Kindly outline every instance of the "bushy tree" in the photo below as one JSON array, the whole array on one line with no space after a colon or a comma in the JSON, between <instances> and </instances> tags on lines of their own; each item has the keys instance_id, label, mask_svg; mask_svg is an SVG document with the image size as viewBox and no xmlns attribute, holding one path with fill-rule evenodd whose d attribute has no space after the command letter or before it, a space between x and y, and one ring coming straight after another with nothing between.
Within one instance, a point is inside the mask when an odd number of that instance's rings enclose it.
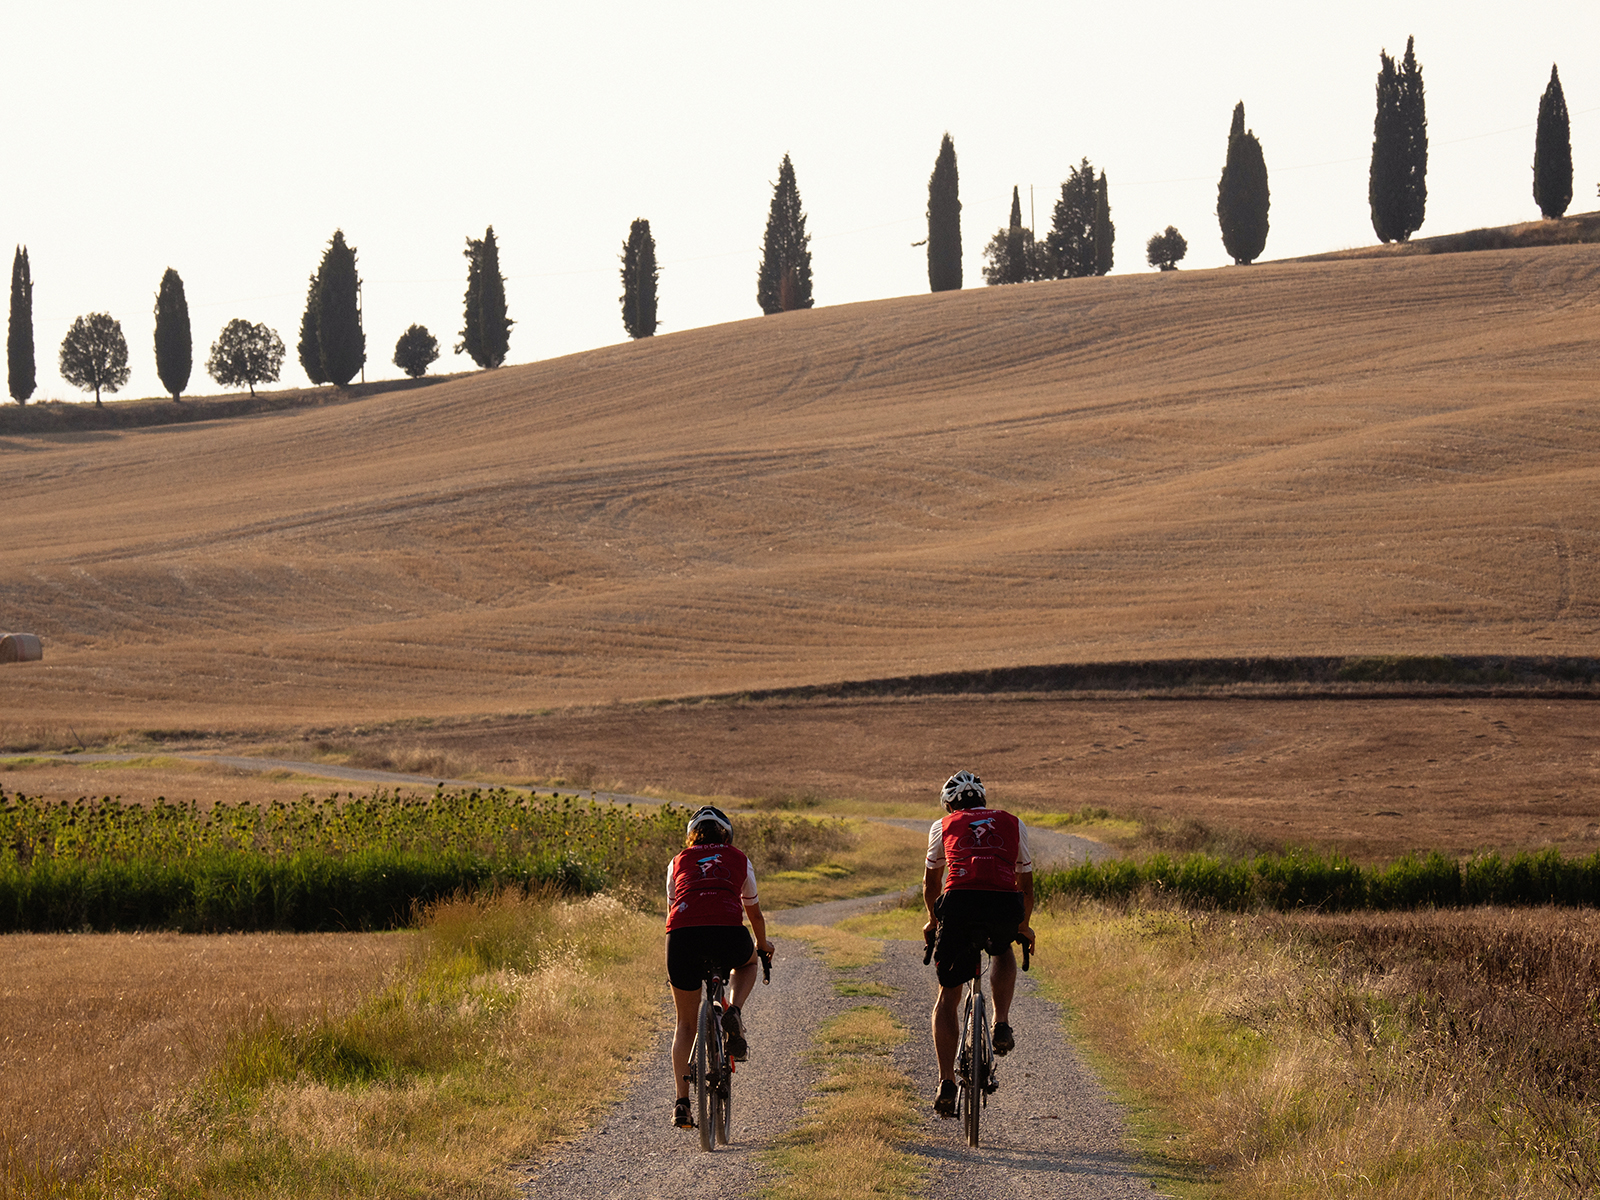
<instances>
[{"instance_id":1,"label":"bushy tree","mask_svg":"<svg viewBox=\"0 0 1600 1200\"><path fill-rule=\"evenodd\" d=\"M356 251L346 243L341 230L336 230L326 250L317 275L316 328L322 374L328 382L342 388L361 371L365 360L365 341L360 308L360 282L356 267Z\"/></svg>"},{"instance_id":2,"label":"bushy tree","mask_svg":"<svg viewBox=\"0 0 1600 1200\"><path fill-rule=\"evenodd\" d=\"M192 369L192 335L184 286L177 272L169 266L162 277L155 303L154 348L158 378L176 403L189 382Z\"/></svg>"},{"instance_id":3,"label":"bushy tree","mask_svg":"<svg viewBox=\"0 0 1600 1200\"><path fill-rule=\"evenodd\" d=\"M1261 146L1252 131L1246 130L1244 108L1241 100L1234 109L1228 140L1225 163L1219 183L1216 211L1225 248L1237 265L1252 263L1263 252L1268 232L1269 191L1267 171Z\"/></svg>"},{"instance_id":4,"label":"bushy tree","mask_svg":"<svg viewBox=\"0 0 1600 1200\"><path fill-rule=\"evenodd\" d=\"M255 324L236 318L228 322L211 348L206 370L216 382L225 387L247 385L253 398L256 383L278 381L286 349L277 333L263 324Z\"/></svg>"},{"instance_id":5,"label":"bushy tree","mask_svg":"<svg viewBox=\"0 0 1600 1200\"><path fill-rule=\"evenodd\" d=\"M329 381L322 368L320 345L317 332L319 307L318 302L318 276L314 273L309 277L307 297L302 319L297 347L297 354L303 370L313 385L320 385Z\"/></svg>"},{"instance_id":6,"label":"bushy tree","mask_svg":"<svg viewBox=\"0 0 1600 1200\"><path fill-rule=\"evenodd\" d=\"M790 157L785 153L780 164L779 177L774 187L763 244L763 253L758 275L758 303L765 315L813 307L811 260L806 222Z\"/></svg>"},{"instance_id":7,"label":"bushy tree","mask_svg":"<svg viewBox=\"0 0 1600 1200\"><path fill-rule=\"evenodd\" d=\"M441 356L439 346L436 338L423 325L411 324L398 340L394 349L393 362L411 378L419 378L426 374L428 367Z\"/></svg>"},{"instance_id":8,"label":"bushy tree","mask_svg":"<svg viewBox=\"0 0 1600 1200\"><path fill-rule=\"evenodd\" d=\"M1573 172L1568 111L1555 63L1549 81L1540 101L1537 120L1535 154L1533 168L1533 194L1543 216L1548 219L1563 216L1571 201L1573 190Z\"/></svg>"},{"instance_id":9,"label":"bushy tree","mask_svg":"<svg viewBox=\"0 0 1600 1200\"><path fill-rule=\"evenodd\" d=\"M1164 271L1177 269L1177 263L1186 256L1187 242L1175 226L1169 225L1164 232L1152 236L1147 243L1147 263Z\"/></svg>"},{"instance_id":10,"label":"bushy tree","mask_svg":"<svg viewBox=\"0 0 1600 1200\"><path fill-rule=\"evenodd\" d=\"M504 280L498 265L498 250L493 228L488 226L483 239L467 239L464 254L469 263L468 281L464 302L464 322L460 341L455 348L456 353L466 352L481 369L496 368L503 364L509 348L509 329L514 323L507 315Z\"/></svg>"},{"instance_id":11,"label":"bushy tree","mask_svg":"<svg viewBox=\"0 0 1600 1200\"><path fill-rule=\"evenodd\" d=\"M7 346L8 350L8 383L10 395L20 404L25 404L36 388L36 372L32 312L32 284L27 249L19 245L15 251L11 289Z\"/></svg>"},{"instance_id":12,"label":"bushy tree","mask_svg":"<svg viewBox=\"0 0 1600 1200\"><path fill-rule=\"evenodd\" d=\"M1047 244L1034 238L1033 231L1022 226L1019 190L1014 186L1009 223L995 234L985 248L983 274L986 284L995 285L1026 282L1057 277L1056 265Z\"/></svg>"},{"instance_id":13,"label":"bushy tree","mask_svg":"<svg viewBox=\"0 0 1600 1200\"><path fill-rule=\"evenodd\" d=\"M1109 219L1108 191L1103 173L1098 180L1088 159L1084 158L1063 183L1054 209L1052 227L1047 243L1054 270L1054 278L1084 277L1102 274L1111 268L1113 227Z\"/></svg>"},{"instance_id":14,"label":"bushy tree","mask_svg":"<svg viewBox=\"0 0 1600 1200\"><path fill-rule=\"evenodd\" d=\"M101 312L78 317L70 328L61 345L59 356L59 371L64 380L82 389L94 391L96 406L101 405L101 391L114 394L129 378L127 345L119 323L108 314Z\"/></svg>"},{"instance_id":15,"label":"bushy tree","mask_svg":"<svg viewBox=\"0 0 1600 1200\"><path fill-rule=\"evenodd\" d=\"M1374 229L1382 242L1406 242L1425 220L1427 145L1425 102L1421 69L1414 56L1414 39L1408 37L1406 52L1401 63L1380 51L1373 150L1369 178L1369 201Z\"/></svg>"},{"instance_id":16,"label":"bushy tree","mask_svg":"<svg viewBox=\"0 0 1600 1200\"><path fill-rule=\"evenodd\" d=\"M656 251L648 220L640 218L632 222L629 236L623 245L621 275L623 290L620 300L624 327L629 336L635 339L652 336L658 326L657 313L657 285L659 274L656 259Z\"/></svg>"},{"instance_id":17,"label":"bushy tree","mask_svg":"<svg viewBox=\"0 0 1600 1200\"><path fill-rule=\"evenodd\" d=\"M963 281L958 166L952 138L947 131L943 136L934 168L929 180L927 257L930 288L932 292L961 289Z\"/></svg>"}]
</instances>

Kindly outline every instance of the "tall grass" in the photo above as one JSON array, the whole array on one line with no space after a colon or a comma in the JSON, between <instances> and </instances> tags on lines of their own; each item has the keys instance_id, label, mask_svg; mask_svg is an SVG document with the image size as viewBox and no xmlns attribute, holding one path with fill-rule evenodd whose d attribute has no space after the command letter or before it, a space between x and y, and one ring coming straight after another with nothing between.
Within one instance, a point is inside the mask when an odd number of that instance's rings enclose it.
<instances>
[{"instance_id":1,"label":"tall grass","mask_svg":"<svg viewBox=\"0 0 1600 1200\"><path fill-rule=\"evenodd\" d=\"M1552 904L1593 906L1600 903L1600 852L1581 858L1566 858L1553 849L1537 853L1520 852L1507 858L1493 852L1461 861L1435 852L1420 857L1409 855L1385 867L1362 867L1341 856L1299 851L1240 860L1201 854L1174 857L1160 852L1142 860L1118 859L1038 873L1035 878L1036 893L1042 901L1058 895L1110 900L1165 896L1191 906L1237 911L1255 910L1384 911L1467 905L1523 906Z\"/></svg>"}]
</instances>

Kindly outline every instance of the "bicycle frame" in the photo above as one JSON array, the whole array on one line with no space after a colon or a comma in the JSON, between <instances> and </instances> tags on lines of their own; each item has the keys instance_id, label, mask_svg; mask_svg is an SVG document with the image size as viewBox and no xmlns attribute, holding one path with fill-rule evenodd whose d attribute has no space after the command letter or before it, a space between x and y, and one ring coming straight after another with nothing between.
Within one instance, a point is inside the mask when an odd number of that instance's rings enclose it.
<instances>
[{"instance_id":1,"label":"bicycle frame","mask_svg":"<svg viewBox=\"0 0 1600 1200\"><path fill-rule=\"evenodd\" d=\"M991 1024L989 1018L989 998L984 987L986 958L992 968L993 955L980 945L973 977L966 983L961 1004L961 1027L955 1066L957 1089L957 1109L969 1146L976 1148L980 1145L981 1114L988 1096L998 1089L998 1078L995 1071ZM1028 970L1032 947L1024 940L1020 940L1023 950L1022 970ZM934 938L929 934L924 963L932 960Z\"/></svg>"},{"instance_id":2,"label":"bicycle frame","mask_svg":"<svg viewBox=\"0 0 1600 1200\"><path fill-rule=\"evenodd\" d=\"M731 1135L731 1087L734 1064L726 1052L722 1021L726 1006L724 981L718 974L705 979L695 1040L690 1055L691 1084L697 1098L698 1120L702 1150L714 1151L718 1143L727 1144Z\"/></svg>"}]
</instances>

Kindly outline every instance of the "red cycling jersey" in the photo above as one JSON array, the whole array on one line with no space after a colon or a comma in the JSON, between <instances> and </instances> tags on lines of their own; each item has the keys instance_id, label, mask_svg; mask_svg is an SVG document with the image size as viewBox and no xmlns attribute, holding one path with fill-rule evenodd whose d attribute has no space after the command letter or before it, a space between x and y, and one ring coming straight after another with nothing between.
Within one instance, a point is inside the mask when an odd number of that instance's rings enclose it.
<instances>
[{"instance_id":1,"label":"red cycling jersey","mask_svg":"<svg viewBox=\"0 0 1600 1200\"><path fill-rule=\"evenodd\" d=\"M1017 873L1032 871L1032 862L1023 827L1016 817L1001 810L977 808L954 811L946 816L929 831L938 830L937 838L931 836L927 865L930 870L948 867L943 890L1018 891Z\"/></svg>"},{"instance_id":2,"label":"red cycling jersey","mask_svg":"<svg viewBox=\"0 0 1600 1200\"><path fill-rule=\"evenodd\" d=\"M675 856L668 868L668 901L667 930L695 926L742 925L744 917L744 904L757 901L753 870L746 856L733 846L725 844L705 844L686 848Z\"/></svg>"}]
</instances>

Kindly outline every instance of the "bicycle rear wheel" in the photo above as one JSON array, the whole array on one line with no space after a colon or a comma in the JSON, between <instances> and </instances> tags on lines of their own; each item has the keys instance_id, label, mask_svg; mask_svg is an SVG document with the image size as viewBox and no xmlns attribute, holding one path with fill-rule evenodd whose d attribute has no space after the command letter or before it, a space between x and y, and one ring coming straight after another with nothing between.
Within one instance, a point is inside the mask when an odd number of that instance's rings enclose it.
<instances>
[{"instance_id":1,"label":"bicycle rear wheel","mask_svg":"<svg viewBox=\"0 0 1600 1200\"><path fill-rule=\"evenodd\" d=\"M986 998L980 989L974 984L971 1018L968 1024L966 1046L969 1069L964 1091L963 1125L969 1146L976 1148L980 1145L980 1117L983 1104L983 1090L988 1075Z\"/></svg>"},{"instance_id":2,"label":"bicycle rear wheel","mask_svg":"<svg viewBox=\"0 0 1600 1200\"><path fill-rule=\"evenodd\" d=\"M730 1057L723 1053L719 1059L722 1065L719 1077L718 1096L719 1118L717 1122L717 1135L721 1144L726 1145L731 1141L732 1089L734 1066ZM725 1041L723 1047L725 1051Z\"/></svg>"},{"instance_id":3,"label":"bicycle rear wheel","mask_svg":"<svg viewBox=\"0 0 1600 1200\"><path fill-rule=\"evenodd\" d=\"M708 998L703 1000L700 1010L698 1029L692 1056L691 1066L697 1103L699 1132L702 1150L713 1151L716 1143L712 1120L714 1086L711 1079L712 1049L712 1025L714 1021L711 1004Z\"/></svg>"}]
</instances>

